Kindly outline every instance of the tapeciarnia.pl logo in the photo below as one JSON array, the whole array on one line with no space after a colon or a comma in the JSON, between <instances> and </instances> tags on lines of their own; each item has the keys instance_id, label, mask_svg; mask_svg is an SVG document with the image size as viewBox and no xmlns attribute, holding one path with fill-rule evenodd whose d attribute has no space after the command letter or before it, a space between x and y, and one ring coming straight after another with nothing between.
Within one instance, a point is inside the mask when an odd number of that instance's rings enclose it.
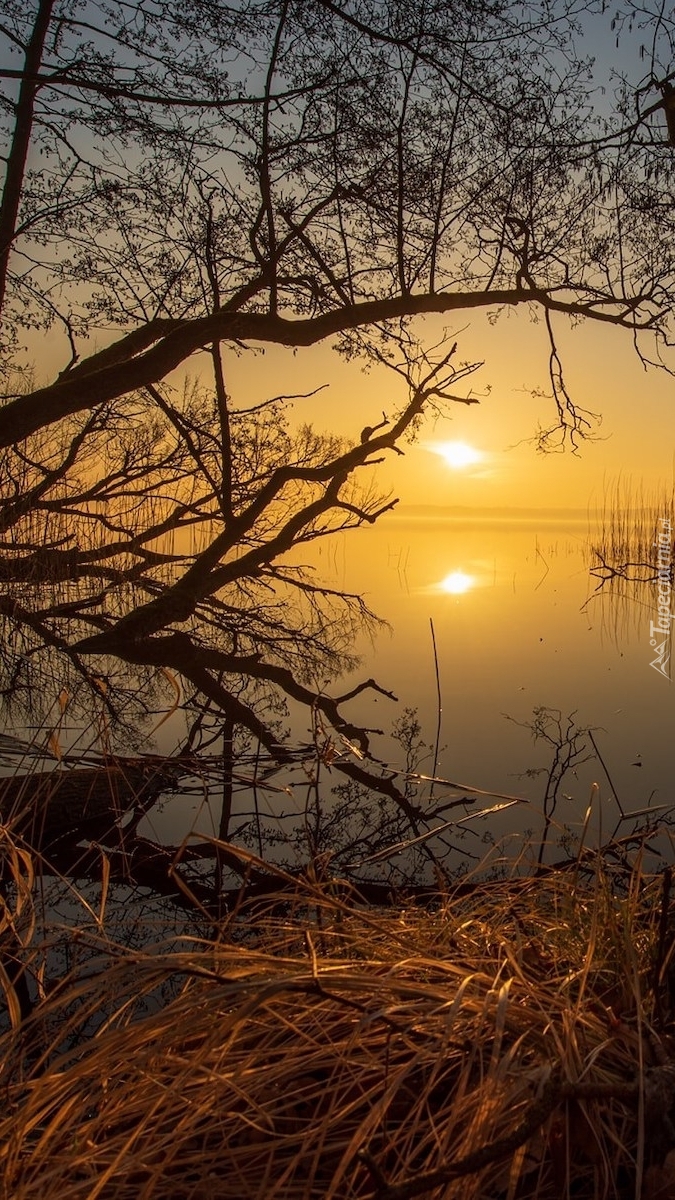
<instances>
[{"instance_id":1,"label":"tapeciarnia.pl logo","mask_svg":"<svg viewBox=\"0 0 675 1200\"><path fill-rule=\"evenodd\" d=\"M650 646L656 651L656 657L648 664L670 681L670 669L672 622L675 615L671 612L672 592L672 547L671 524L669 518L659 518L659 527L654 544L657 548L657 606L658 622L650 621Z\"/></svg>"}]
</instances>

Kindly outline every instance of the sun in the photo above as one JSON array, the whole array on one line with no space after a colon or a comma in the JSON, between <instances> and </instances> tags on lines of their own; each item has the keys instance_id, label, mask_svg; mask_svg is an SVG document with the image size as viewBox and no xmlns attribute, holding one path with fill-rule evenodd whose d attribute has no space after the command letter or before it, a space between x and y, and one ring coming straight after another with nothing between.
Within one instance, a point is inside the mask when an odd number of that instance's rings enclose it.
<instances>
[{"instance_id":1,"label":"sun","mask_svg":"<svg viewBox=\"0 0 675 1200\"><path fill-rule=\"evenodd\" d=\"M441 442L428 446L432 451L442 457L451 469L460 470L478 463L484 458L482 453L466 443L461 441L451 441L449 442Z\"/></svg>"}]
</instances>

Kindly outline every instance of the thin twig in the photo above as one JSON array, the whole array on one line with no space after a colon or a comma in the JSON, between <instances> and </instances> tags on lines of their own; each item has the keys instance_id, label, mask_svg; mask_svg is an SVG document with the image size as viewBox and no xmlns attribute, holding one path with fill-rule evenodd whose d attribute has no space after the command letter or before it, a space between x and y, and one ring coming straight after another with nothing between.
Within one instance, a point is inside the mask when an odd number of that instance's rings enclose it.
<instances>
[{"instance_id":1,"label":"thin twig","mask_svg":"<svg viewBox=\"0 0 675 1200\"><path fill-rule=\"evenodd\" d=\"M434 785L437 769L442 718L442 699L438 658L433 619L430 617L430 626L434 659L437 693L437 723L432 774L432 780L429 795L430 800L433 797Z\"/></svg>"},{"instance_id":2,"label":"thin twig","mask_svg":"<svg viewBox=\"0 0 675 1200\"><path fill-rule=\"evenodd\" d=\"M594 738L591 729L588 729L588 735L596 755L603 769L612 790L612 793L619 809L622 819L626 819L626 813L620 801L615 787L607 767Z\"/></svg>"}]
</instances>

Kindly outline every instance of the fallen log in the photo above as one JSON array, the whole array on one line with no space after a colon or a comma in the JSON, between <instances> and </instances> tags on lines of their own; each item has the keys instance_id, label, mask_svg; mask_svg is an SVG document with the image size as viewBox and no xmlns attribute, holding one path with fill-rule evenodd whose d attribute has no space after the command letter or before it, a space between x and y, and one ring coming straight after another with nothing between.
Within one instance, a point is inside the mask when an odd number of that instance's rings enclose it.
<instances>
[{"instance_id":1,"label":"fallen log","mask_svg":"<svg viewBox=\"0 0 675 1200\"><path fill-rule=\"evenodd\" d=\"M100 836L98 831L119 823L124 814L139 807L148 808L161 793L175 783L175 776L152 765L114 765L68 770L57 769L14 776L0 779L0 820L21 836L35 849L42 851L66 837L81 836Z\"/></svg>"}]
</instances>

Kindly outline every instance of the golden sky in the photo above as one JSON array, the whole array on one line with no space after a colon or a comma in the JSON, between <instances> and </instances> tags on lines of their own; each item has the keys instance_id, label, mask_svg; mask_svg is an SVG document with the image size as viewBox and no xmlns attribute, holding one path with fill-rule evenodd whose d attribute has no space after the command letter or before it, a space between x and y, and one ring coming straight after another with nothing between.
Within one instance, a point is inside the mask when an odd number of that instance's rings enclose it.
<instances>
[{"instance_id":1,"label":"golden sky","mask_svg":"<svg viewBox=\"0 0 675 1200\"><path fill-rule=\"evenodd\" d=\"M377 472L381 487L392 489L405 504L584 508L602 503L603 496L618 477L629 478L648 492L672 481L675 444L675 380L664 371L643 368L626 331L586 323L573 329L561 318L555 328L568 387L577 404L603 416L597 440L583 443L578 454L540 454L530 442L538 426L554 423L553 401L532 396L533 389L547 389L548 347L544 327L522 312L503 315L496 325L475 316L464 331L449 329L449 337L459 340L457 360L484 360L485 366L463 385L482 397L479 405L453 405L447 418L429 417L415 444L404 446L405 457L392 456ZM364 374L357 363L346 363L326 345L296 353L267 348L263 357L246 354L229 362L229 386L236 403L249 403L284 389L304 391L328 382L329 387L313 399L294 402L296 418L356 438L364 424L373 424L402 401L405 392L393 375L383 369ZM430 448L435 443L461 442L481 453L481 460L456 470ZM415 329L433 345L444 331L441 320L426 318Z\"/></svg>"},{"instance_id":2,"label":"golden sky","mask_svg":"<svg viewBox=\"0 0 675 1200\"><path fill-rule=\"evenodd\" d=\"M556 335L569 391L578 405L603 415L598 440L583 443L578 454L539 454L531 441L538 425L549 426L554 420L553 401L531 395L534 389L547 390L548 346L544 326L523 311L503 313L494 325L486 316L471 314L471 321L449 328L441 318L420 318L413 328L420 339L432 346L445 334L458 342L457 361L484 361L484 367L455 390L480 396L480 405L452 405L446 417L429 416L414 445L404 445L404 458L393 455L378 470L378 489L393 492L406 505L542 507L586 508L598 505L617 477L629 478L648 492L672 482L675 445L675 379L662 370L643 368L627 332L587 322L573 329L564 317L556 320ZM235 407L246 407L279 393L307 392L328 383L320 394L293 403L294 419L357 440L363 427L393 413L405 400L405 387L393 373L381 368L364 373L358 362L345 362L327 343L295 352L274 347L226 355L227 384ZM456 470L432 449L433 444L458 442L477 451L481 459ZM38 380L46 383L63 366L55 338L35 356ZM84 348L88 353L99 347L93 340ZM191 360L190 370L198 371L198 359Z\"/></svg>"}]
</instances>

